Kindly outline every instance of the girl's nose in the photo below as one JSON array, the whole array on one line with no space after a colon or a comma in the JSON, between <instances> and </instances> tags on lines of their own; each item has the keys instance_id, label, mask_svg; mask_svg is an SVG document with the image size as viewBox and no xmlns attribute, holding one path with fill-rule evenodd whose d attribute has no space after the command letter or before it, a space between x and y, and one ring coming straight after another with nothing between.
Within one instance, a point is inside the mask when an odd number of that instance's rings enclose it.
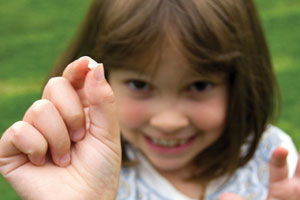
<instances>
[{"instance_id":1,"label":"girl's nose","mask_svg":"<svg viewBox=\"0 0 300 200\"><path fill-rule=\"evenodd\" d=\"M181 113L176 111L168 110L166 111L160 112L151 117L150 121L150 125L156 128L157 129L162 131L166 133L174 133L174 131L177 131L189 125L189 121L187 117Z\"/></svg>"}]
</instances>

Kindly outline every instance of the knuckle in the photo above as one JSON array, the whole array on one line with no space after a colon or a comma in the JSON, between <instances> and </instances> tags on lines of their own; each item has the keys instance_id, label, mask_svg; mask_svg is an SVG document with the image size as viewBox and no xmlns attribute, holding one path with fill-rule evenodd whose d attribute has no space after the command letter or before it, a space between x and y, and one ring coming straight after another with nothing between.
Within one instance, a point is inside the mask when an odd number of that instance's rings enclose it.
<instances>
[{"instance_id":1,"label":"knuckle","mask_svg":"<svg viewBox=\"0 0 300 200\"><path fill-rule=\"evenodd\" d=\"M30 133L34 133L32 132L33 130L31 126L27 123L23 121L17 121L19 122L15 122L11 127L11 131L10 129L12 135L10 136L14 142L14 144L23 144L25 140L26 141L36 139L36 137L32 138L32 134L27 134ZM27 146L26 154L45 154L48 148L47 146L47 142L39 139L40 140L35 140L37 141L31 144L33 145Z\"/></svg>"},{"instance_id":2,"label":"knuckle","mask_svg":"<svg viewBox=\"0 0 300 200\"><path fill-rule=\"evenodd\" d=\"M49 80L46 85L45 89L48 90L52 90L52 89L57 87L59 85L64 84L67 80L63 77L54 77L50 79Z\"/></svg>"},{"instance_id":3,"label":"knuckle","mask_svg":"<svg viewBox=\"0 0 300 200\"><path fill-rule=\"evenodd\" d=\"M54 108L54 106L52 102L46 99L42 99L40 100L36 100L38 101L34 102L30 109L31 109L31 113L35 116L37 117L43 114L43 113L47 113L50 110Z\"/></svg>"},{"instance_id":4,"label":"knuckle","mask_svg":"<svg viewBox=\"0 0 300 200\"><path fill-rule=\"evenodd\" d=\"M22 121L18 121L14 123L11 127L11 131L15 133L20 132L22 132L27 124L26 122Z\"/></svg>"},{"instance_id":5,"label":"knuckle","mask_svg":"<svg viewBox=\"0 0 300 200\"><path fill-rule=\"evenodd\" d=\"M115 103L115 99L114 94L112 89L107 85L106 87L103 87L102 94L102 101L106 103L112 104Z\"/></svg>"},{"instance_id":6,"label":"knuckle","mask_svg":"<svg viewBox=\"0 0 300 200\"><path fill-rule=\"evenodd\" d=\"M22 140L23 134L26 133L27 129L27 127L28 127L26 122L22 121L18 121L14 123L10 128L10 130L12 134L13 139L16 140Z\"/></svg>"}]
</instances>

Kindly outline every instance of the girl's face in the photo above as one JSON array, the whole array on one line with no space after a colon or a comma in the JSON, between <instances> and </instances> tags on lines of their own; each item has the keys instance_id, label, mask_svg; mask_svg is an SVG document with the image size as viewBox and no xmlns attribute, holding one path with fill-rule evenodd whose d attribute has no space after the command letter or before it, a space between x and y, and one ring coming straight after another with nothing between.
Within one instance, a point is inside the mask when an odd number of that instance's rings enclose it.
<instances>
[{"instance_id":1,"label":"girl's face","mask_svg":"<svg viewBox=\"0 0 300 200\"><path fill-rule=\"evenodd\" d=\"M170 50L163 52L162 61L155 69L140 70L128 69L119 69L110 71L109 81L114 92L118 108L119 121L122 135L126 140L137 147L157 170L166 171L171 171L184 169L191 166L191 162L195 156L201 152L219 138L224 128L226 113L228 89L225 76L203 76L187 66L180 57L181 56Z\"/></svg>"}]
</instances>

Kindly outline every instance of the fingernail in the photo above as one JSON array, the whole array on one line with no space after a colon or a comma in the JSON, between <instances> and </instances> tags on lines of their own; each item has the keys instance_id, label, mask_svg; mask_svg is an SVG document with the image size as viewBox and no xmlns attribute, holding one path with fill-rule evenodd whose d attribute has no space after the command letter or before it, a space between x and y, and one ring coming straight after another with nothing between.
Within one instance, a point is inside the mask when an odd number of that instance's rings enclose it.
<instances>
[{"instance_id":1,"label":"fingernail","mask_svg":"<svg viewBox=\"0 0 300 200\"><path fill-rule=\"evenodd\" d=\"M91 70L97 66L98 65L99 65L95 60L91 59L90 60L88 66L89 69Z\"/></svg>"},{"instance_id":2,"label":"fingernail","mask_svg":"<svg viewBox=\"0 0 300 200\"><path fill-rule=\"evenodd\" d=\"M68 166L71 160L71 158L70 153L67 153L67 154L61 157L60 162L59 162L62 167L64 167Z\"/></svg>"},{"instance_id":3,"label":"fingernail","mask_svg":"<svg viewBox=\"0 0 300 200\"><path fill-rule=\"evenodd\" d=\"M29 158L31 162L38 166L44 165L46 160L46 157L44 156L38 159L39 158L33 158L32 155L29 155Z\"/></svg>"},{"instance_id":4,"label":"fingernail","mask_svg":"<svg viewBox=\"0 0 300 200\"><path fill-rule=\"evenodd\" d=\"M101 63L99 64L98 65L94 71L94 76L96 80L100 81L105 79L104 75L103 64Z\"/></svg>"},{"instance_id":5,"label":"fingernail","mask_svg":"<svg viewBox=\"0 0 300 200\"><path fill-rule=\"evenodd\" d=\"M80 128L80 129L76 131L71 134L73 142L74 141L79 141L84 137L85 129L84 128Z\"/></svg>"}]
</instances>

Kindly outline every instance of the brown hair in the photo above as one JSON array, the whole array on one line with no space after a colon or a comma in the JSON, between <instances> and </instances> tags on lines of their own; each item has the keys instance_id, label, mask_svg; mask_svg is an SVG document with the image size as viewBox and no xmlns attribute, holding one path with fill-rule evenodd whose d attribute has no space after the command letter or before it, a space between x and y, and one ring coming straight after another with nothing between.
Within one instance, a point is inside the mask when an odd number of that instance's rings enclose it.
<instances>
[{"instance_id":1,"label":"brown hair","mask_svg":"<svg viewBox=\"0 0 300 200\"><path fill-rule=\"evenodd\" d=\"M193 178L209 181L222 175L231 175L238 168L246 164L253 156L262 134L274 113L275 107L279 105L279 93L270 60L268 49L257 13L252 0L150 0L94 0L81 27L79 32L65 51L51 72L51 76L59 75L68 64L79 57L85 55L90 56L99 62L103 62L107 72L111 67L125 67L149 65L161 55L163 41L167 40L173 47L178 49L186 60L194 67L204 73L212 73L221 72L228 74L229 88L229 99L226 126L220 139L197 156L194 161L196 169L193 174ZM241 147L246 144L248 145L246 152L241 152ZM129 161L123 150L123 162ZM125 142L122 140L122 147L124 151Z\"/></svg>"}]
</instances>

